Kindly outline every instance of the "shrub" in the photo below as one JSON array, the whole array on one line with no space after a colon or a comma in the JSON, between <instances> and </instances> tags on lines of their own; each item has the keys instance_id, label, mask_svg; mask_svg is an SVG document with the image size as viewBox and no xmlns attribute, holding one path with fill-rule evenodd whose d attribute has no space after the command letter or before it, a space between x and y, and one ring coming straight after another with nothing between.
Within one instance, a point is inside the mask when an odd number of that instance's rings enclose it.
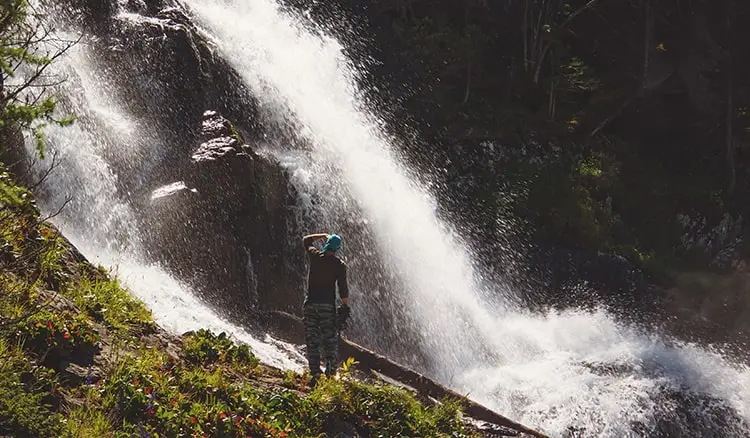
<instances>
[{"instance_id":1,"label":"shrub","mask_svg":"<svg viewBox=\"0 0 750 438\"><path fill-rule=\"evenodd\" d=\"M184 347L184 357L189 363L206 365L216 363L229 363L254 367L259 363L258 359L252 354L247 346L243 344L238 346L223 332L217 336L208 330L200 329L199 331L187 337Z\"/></svg>"}]
</instances>

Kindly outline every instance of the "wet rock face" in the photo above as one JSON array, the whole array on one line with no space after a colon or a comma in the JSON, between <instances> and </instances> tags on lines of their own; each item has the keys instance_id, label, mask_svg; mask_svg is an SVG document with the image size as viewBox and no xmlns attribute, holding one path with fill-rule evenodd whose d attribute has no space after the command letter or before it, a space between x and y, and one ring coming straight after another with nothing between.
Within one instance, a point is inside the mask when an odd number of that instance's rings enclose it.
<instances>
[{"instance_id":1,"label":"wet rock face","mask_svg":"<svg viewBox=\"0 0 750 438\"><path fill-rule=\"evenodd\" d=\"M610 305L614 308L640 311L645 311L651 307L657 306L664 293L650 283L642 272L623 257L615 254L598 254L587 251L554 246L543 247L539 246L533 252L531 257L532 275L550 295L548 304L563 307L595 307L600 304ZM577 289L573 287L583 284L588 287Z\"/></svg>"},{"instance_id":2,"label":"wet rock face","mask_svg":"<svg viewBox=\"0 0 750 438\"><path fill-rule=\"evenodd\" d=\"M125 163L113 163L119 174L119 182L124 192L150 191L151 183L164 184L174 180L191 166L190 154L199 137L203 111L207 108L215 109L233 121L237 130L247 138L253 138L261 132L255 99L237 73L222 57L191 21L187 9L170 0L63 0L57 6L60 17L68 17L65 26L72 24L85 34L86 59L97 70L98 80L106 84L115 101L127 103L127 114L149 132L156 162L153 167L159 171L145 177L137 167L129 166Z\"/></svg>"},{"instance_id":3,"label":"wet rock face","mask_svg":"<svg viewBox=\"0 0 750 438\"><path fill-rule=\"evenodd\" d=\"M200 136L203 141L192 155L191 160L197 164L220 161L225 158L228 159L236 158L241 155L252 158L253 153L249 146L242 144L242 138L234 129L231 123L220 115L215 111L211 110L204 112Z\"/></svg>"},{"instance_id":4,"label":"wet rock face","mask_svg":"<svg viewBox=\"0 0 750 438\"><path fill-rule=\"evenodd\" d=\"M193 286L199 294L221 311L234 312L239 319L256 310L269 308L297 312L301 303L304 265L303 253L298 245L289 245L290 236L301 236L295 217L289 212L293 203L287 178L273 158L256 152L256 141L265 129L260 123L255 99L238 75L189 19L189 11L173 0L64 0L54 5L67 23L74 23L86 36L86 60L97 70L98 80L106 84L114 100L126 106L126 112L139 127L147 157L134 162L114 160L109 164L118 177L119 189L141 216L142 242L152 262L164 264L179 279Z\"/></svg>"},{"instance_id":5,"label":"wet rock face","mask_svg":"<svg viewBox=\"0 0 750 438\"><path fill-rule=\"evenodd\" d=\"M201 143L191 153L191 164L179 181L154 193L148 211L149 223L159 224L149 231L149 245L153 259L163 261L184 280L194 285L202 296L239 319L257 311L270 309L296 311L301 298L303 279L302 251L287 244L288 236L299 234L293 212L294 199L284 175L275 161L257 153L239 137L229 121L215 111L205 111L200 130Z\"/></svg>"}]
</instances>

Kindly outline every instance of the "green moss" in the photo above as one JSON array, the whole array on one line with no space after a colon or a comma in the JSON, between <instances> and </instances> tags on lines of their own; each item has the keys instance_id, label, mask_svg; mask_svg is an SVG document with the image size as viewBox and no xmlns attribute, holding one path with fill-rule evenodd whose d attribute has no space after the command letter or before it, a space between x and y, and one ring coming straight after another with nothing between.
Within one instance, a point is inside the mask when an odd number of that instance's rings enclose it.
<instances>
[{"instance_id":1,"label":"green moss","mask_svg":"<svg viewBox=\"0 0 750 438\"><path fill-rule=\"evenodd\" d=\"M244 144L245 142L244 138L243 137L239 131L235 128L233 124L230 123L230 125L232 133L232 137L240 144Z\"/></svg>"}]
</instances>

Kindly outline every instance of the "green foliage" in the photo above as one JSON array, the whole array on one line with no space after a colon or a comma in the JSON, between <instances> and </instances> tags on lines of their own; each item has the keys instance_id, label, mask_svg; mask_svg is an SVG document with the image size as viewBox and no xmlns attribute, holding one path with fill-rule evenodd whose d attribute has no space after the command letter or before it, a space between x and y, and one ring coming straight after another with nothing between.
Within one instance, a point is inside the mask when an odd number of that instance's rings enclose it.
<instances>
[{"instance_id":1,"label":"green foliage","mask_svg":"<svg viewBox=\"0 0 750 438\"><path fill-rule=\"evenodd\" d=\"M45 437L60 436L63 424L63 416L53 410L53 406L57 401L55 395L57 384L56 378L53 372L43 367L34 366L22 352L9 344L4 339L0 338L0 435L4 436L29 437Z\"/></svg>"},{"instance_id":2,"label":"green foliage","mask_svg":"<svg viewBox=\"0 0 750 438\"><path fill-rule=\"evenodd\" d=\"M149 309L140 301L135 298L125 289L121 285L117 278L104 278L85 275L76 282L68 284L65 291L65 295L72 299L79 308L97 321L102 322L108 329L113 330L119 334L138 333L144 328L153 328L153 317Z\"/></svg>"},{"instance_id":3,"label":"green foliage","mask_svg":"<svg viewBox=\"0 0 750 438\"><path fill-rule=\"evenodd\" d=\"M407 391L378 384L369 384L347 378L340 380L324 378L309 396L303 397L296 391L283 388L284 383L291 385L302 377L291 372L281 373L283 380L278 386L266 389L246 379L237 379L237 372L243 373L247 369L241 364L229 361L220 364L217 353L211 369L186 359L195 359L195 351L183 350L182 361L173 359L159 351L144 348L119 359L118 366L97 390L100 400L90 400L87 415L92 415L93 407L109 412L117 412L123 423L114 436L124 436L134 430L161 436L180 436L247 437L319 436L342 422L350 423L359 430L372 436L471 436L460 418L460 405L449 400L432 407L424 407Z\"/></svg>"},{"instance_id":4,"label":"green foliage","mask_svg":"<svg viewBox=\"0 0 750 438\"><path fill-rule=\"evenodd\" d=\"M110 420L106 415L106 412L95 407L90 407L88 404L92 400L87 400L87 404L74 408L69 411L65 419L66 427L64 433L60 436L63 438L102 438L112 436L113 432Z\"/></svg>"},{"instance_id":5,"label":"green foliage","mask_svg":"<svg viewBox=\"0 0 750 438\"><path fill-rule=\"evenodd\" d=\"M300 382L299 375L293 371L287 369L284 373L282 384L285 388L294 389L300 387Z\"/></svg>"},{"instance_id":6,"label":"green foliage","mask_svg":"<svg viewBox=\"0 0 750 438\"><path fill-rule=\"evenodd\" d=\"M354 369L358 363L353 357L349 357L341 363L341 372L342 376L348 376Z\"/></svg>"},{"instance_id":7,"label":"green foliage","mask_svg":"<svg viewBox=\"0 0 750 438\"><path fill-rule=\"evenodd\" d=\"M531 219L538 227L538 231L544 239L553 239L563 235L567 239L564 243L572 245L596 245L601 236L601 225L597 217L595 204L587 187L578 182L575 177L564 163L555 163L532 176L529 185L527 198L516 205L516 214Z\"/></svg>"},{"instance_id":8,"label":"green foliage","mask_svg":"<svg viewBox=\"0 0 750 438\"><path fill-rule=\"evenodd\" d=\"M230 123L231 133L232 131L232 136L240 145L245 143L244 139L240 132L238 131L234 125Z\"/></svg>"},{"instance_id":9,"label":"green foliage","mask_svg":"<svg viewBox=\"0 0 750 438\"><path fill-rule=\"evenodd\" d=\"M24 288L29 290L61 281L64 275L61 268L62 257L65 251L64 243L56 231L40 223L38 211L29 192L14 183L10 174L3 172L0 176L0 223L0 257L6 265L6 270L15 273L14 277L0 277L0 283L7 281L6 290L14 288Z\"/></svg>"},{"instance_id":10,"label":"green foliage","mask_svg":"<svg viewBox=\"0 0 750 438\"><path fill-rule=\"evenodd\" d=\"M573 92L592 92L597 90L600 85L600 79L594 74L589 66L579 58L574 57L564 66L563 75L566 81L569 90Z\"/></svg>"},{"instance_id":11,"label":"green foliage","mask_svg":"<svg viewBox=\"0 0 750 438\"><path fill-rule=\"evenodd\" d=\"M67 311L62 312L41 309L17 325L15 335L25 348L37 353L42 354L50 349L65 351L71 355L92 353L100 340L99 332L93 327L84 314L78 314Z\"/></svg>"},{"instance_id":12,"label":"green foliage","mask_svg":"<svg viewBox=\"0 0 750 438\"><path fill-rule=\"evenodd\" d=\"M252 354L247 346L243 344L238 346L223 332L218 335L213 334L210 330L200 329L197 333L190 335L185 342L184 350L186 360L192 363L206 365L216 363L228 363L239 364L253 367L258 364L258 359Z\"/></svg>"},{"instance_id":13,"label":"green foliage","mask_svg":"<svg viewBox=\"0 0 750 438\"><path fill-rule=\"evenodd\" d=\"M74 42L61 42L49 38L50 30L46 28L42 14L36 12L27 0L8 0L3 4L2 15L2 27L0 31L0 68L4 79L0 86L3 99L0 109L0 130L7 132L17 129L29 130L35 141L36 149L41 157L45 157L45 139L43 128L50 123L62 126L67 126L74 122L74 117L55 118L54 114L56 110L56 100L47 94L47 88L53 81L47 77L46 71L52 62L72 46Z\"/></svg>"},{"instance_id":14,"label":"green foliage","mask_svg":"<svg viewBox=\"0 0 750 438\"><path fill-rule=\"evenodd\" d=\"M0 208L4 209L8 208L19 209L26 209L34 206L31 202L32 197L30 191L27 189L19 186L14 183L11 174L5 170L5 166L0 162Z\"/></svg>"},{"instance_id":15,"label":"green foliage","mask_svg":"<svg viewBox=\"0 0 750 438\"><path fill-rule=\"evenodd\" d=\"M461 420L460 404L451 400L444 400L435 406L429 407L422 406L407 390L388 385L370 384L351 379L340 380L326 379L319 383L309 397L314 406L313 412L320 413L328 412L365 430L372 436L452 436L457 437L472 436Z\"/></svg>"}]
</instances>

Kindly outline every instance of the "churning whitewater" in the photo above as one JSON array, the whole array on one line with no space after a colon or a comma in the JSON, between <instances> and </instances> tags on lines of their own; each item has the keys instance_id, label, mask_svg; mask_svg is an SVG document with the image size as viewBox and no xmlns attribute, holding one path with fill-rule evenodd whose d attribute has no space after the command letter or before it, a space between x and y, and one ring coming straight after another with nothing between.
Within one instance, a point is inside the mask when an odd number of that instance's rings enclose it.
<instances>
[{"instance_id":1,"label":"churning whitewater","mask_svg":"<svg viewBox=\"0 0 750 438\"><path fill-rule=\"evenodd\" d=\"M485 291L502 287L485 284L475 271L459 237L436 217L434 200L419 185L397 158L392 141L382 135L382 122L369 113L357 92L355 71L338 41L303 26L298 18L285 14L272 0L184 0L210 39L253 90L264 110L297 125L299 136L313 145L313 163L305 170L310 187L336 187L343 201L335 207L335 215L366 215L382 254L395 261L393 268L407 286L403 298L416 324L400 329L418 332L438 369L431 372L438 380L518 421L556 436L580 430L591 436L623 436L650 430L662 415L676 418L691 408L663 394L705 397L706 403L689 414L703 418L705 430L720 430L728 434L746 435L739 424L726 424L728 419L710 414L712 404L723 404L750 422L750 372L747 367L732 365L719 355L694 346L675 343L620 325L604 312L564 312L544 316L528 315L520 309L484 302Z\"/></svg>"}]
</instances>

